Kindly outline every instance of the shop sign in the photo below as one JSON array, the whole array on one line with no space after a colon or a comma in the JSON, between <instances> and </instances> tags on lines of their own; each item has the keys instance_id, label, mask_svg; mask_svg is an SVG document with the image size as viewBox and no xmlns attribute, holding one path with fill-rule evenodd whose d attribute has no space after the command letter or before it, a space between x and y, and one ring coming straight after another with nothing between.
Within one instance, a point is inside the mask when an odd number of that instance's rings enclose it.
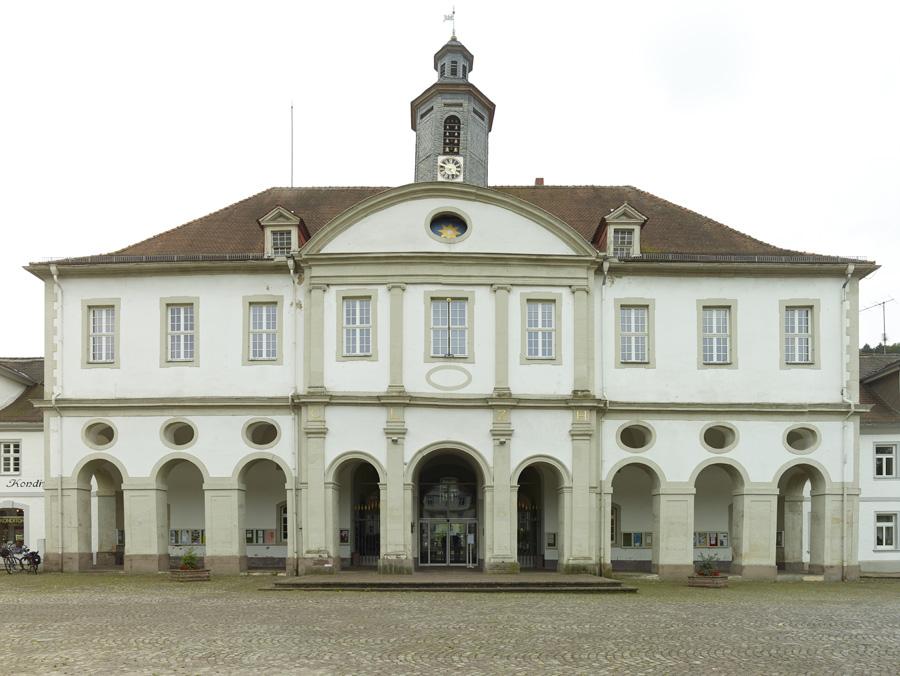
<instances>
[{"instance_id":1,"label":"shop sign","mask_svg":"<svg viewBox=\"0 0 900 676\"><path fill-rule=\"evenodd\" d=\"M29 480L14 479L9 479L6 485L7 488L42 488L44 485L44 480L41 479Z\"/></svg>"},{"instance_id":2,"label":"shop sign","mask_svg":"<svg viewBox=\"0 0 900 676\"><path fill-rule=\"evenodd\" d=\"M24 525L24 516L0 516L0 524Z\"/></svg>"}]
</instances>

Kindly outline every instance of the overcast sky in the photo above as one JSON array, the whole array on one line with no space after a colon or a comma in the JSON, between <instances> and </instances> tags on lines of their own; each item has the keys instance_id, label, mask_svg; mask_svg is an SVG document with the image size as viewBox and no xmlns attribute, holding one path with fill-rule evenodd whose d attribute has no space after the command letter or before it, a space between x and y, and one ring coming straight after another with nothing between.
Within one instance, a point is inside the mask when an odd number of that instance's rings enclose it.
<instances>
[{"instance_id":1,"label":"overcast sky","mask_svg":"<svg viewBox=\"0 0 900 676\"><path fill-rule=\"evenodd\" d=\"M0 15L0 309L7 322L0 334L0 356L38 356L43 351L42 283L21 269L29 260L110 252L270 187L290 184L289 108L295 104L295 185L402 185L413 179L414 134L409 127L409 102L435 80L431 56L450 36L450 24L441 22L452 2L153 2L45 2L4 2ZM512 2L456 1L458 38L476 55L471 81L497 104L490 151L490 184L530 184L540 175L549 184L632 184L779 246L827 254L867 256L884 266L861 285L861 308L888 298L888 341L900 342L900 38L900 2ZM882 316L877 309L861 313L861 342L879 343Z\"/></svg>"}]
</instances>

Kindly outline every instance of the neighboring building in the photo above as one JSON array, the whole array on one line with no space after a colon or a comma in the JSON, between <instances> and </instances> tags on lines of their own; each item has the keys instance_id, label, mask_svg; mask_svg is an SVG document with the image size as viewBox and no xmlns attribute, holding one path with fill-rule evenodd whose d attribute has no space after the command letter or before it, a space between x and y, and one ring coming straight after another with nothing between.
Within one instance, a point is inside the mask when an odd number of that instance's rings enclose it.
<instances>
[{"instance_id":1,"label":"neighboring building","mask_svg":"<svg viewBox=\"0 0 900 676\"><path fill-rule=\"evenodd\" d=\"M860 435L860 541L859 550L860 568L863 573L900 573L900 465L900 360L900 355L860 354L861 403L872 408L862 416Z\"/></svg>"},{"instance_id":2,"label":"neighboring building","mask_svg":"<svg viewBox=\"0 0 900 676\"><path fill-rule=\"evenodd\" d=\"M439 80L411 103L416 183L395 188L274 188L109 255L32 264L28 269L46 282L46 495L48 568L74 570L113 564L123 541L125 571L163 570L191 547L218 573L272 565L300 573L366 565L405 573L419 566L476 566L493 572L545 567L568 572L648 569L667 577L685 575L700 555L714 552L735 573L767 579L780 567L851 579L858 575L858 281L877 267L871 262L796 252L767 244L643 191L628 186L486 186L494 104L468 81L474 58L454 37L434 57ZM804 520L804 493L810 494L811 519Z\"/></svg>"},{"instance_id":3,"label":"neighboring building","mask_svg":"<svg viewBox=\"0 0 900 676\"><path fill-rule=\"evenodd\" d=\"M22 542L33 549L41 549L44 536L44 443L42 412L34 407L30 401L43 399L43 358L0 358L0 542Z\"/></svg>"}]
</instances>

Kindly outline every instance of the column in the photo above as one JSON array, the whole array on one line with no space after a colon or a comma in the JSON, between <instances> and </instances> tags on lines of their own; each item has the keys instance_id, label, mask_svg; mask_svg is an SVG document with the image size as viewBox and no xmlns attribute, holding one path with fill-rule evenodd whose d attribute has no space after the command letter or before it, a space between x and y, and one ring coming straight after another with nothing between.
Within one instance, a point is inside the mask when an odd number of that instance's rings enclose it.
<instances>
[{"instance_id":1,"label":"column","mask_svg":"<svg viewBox=\"0 0 900 676\"><path fill-rule=\"evenodd\" d=\"M306 479L303 515L304 547L301 562L297 565L301 573L334 573L334 538L336 534L328 532L326 516L333 511L330 490L326 492L325 475L325 458L324 443L327 432L325 421L325 405L319 402L311 402L301 410L305 440L305 466L301 474Z\"/></svg>"},{"instance_id":2,"label":"column","mask_svg":"<svg viewBox=\"0 0 900 676\"><path fill-rule=\"evenodd\" d=\"M775 554L775 535L776 531L778 494L771 488L754 489L750 487L736 489L733 494L731 545L732 559L731 572L747 579L774 579L776 575Z\"/></svg>"},{"instance_id":3,"label":"column","mask_svg":"<svg viewBox=\"0 0 900 676\"><path fill-rule=\"evenodd\" d=\"M794 495L787 495L782 498L783 502L783 558L785 572L796 573L806 572L803 560L803 516L804 498L801 493ZM811 536L810 542L811 548L813 543Z\"/></svg>"},{"instance_id":4,"label":"column","mask_svg":"<svg viewBox=\"0 0 900 676\"><path fill-rule=\"evenodd\" d=\"M407 285L400 283L392 283L387 285L390 296L390 306L389 310L390 318L389 332L390 336L389 357L389 379L388 392L395 394L400 394L405 392L403 368L403 293Z\"/></svg>"},{"instance_id":5,"label":"column","mask_svg":"<svg viewBox=\"0 0 900 676\"><path fill-rule=\"evenodd\" d=\"M592 508L592 446L594 427L592 410L585 408L573 410L573 420L570 431L572 442L572 483L570 504L565 522L567 528L562 537L565 556L562 571L569 573L598 573L598 563L591 548Z\"/></svg>"},{"instance_id":6,"label":"column","mask_svg":"<svg viewBox=\"0 0 900 676\"><path fill-rule=\"evenodd\" d=\"M204 483L205 516L204 520L206 537L204 567L209 569L213 574L238 574L247 570L244 533L245 489L235 486L233 478L209 478Z\"/></svg>"},{"instance_id":7,"label":"column","mask_svg":"<svg viewBox=\"0 0 900 676\"><path fill-rule=\"evenodd\" d=\"M124 569L126 573L145 573L169 570L169 562L167 528L167 490L158 487L153 479L132 479L123 485L125 544Z\"/></svg>"},{"instance_id":8,"label":"column","mask_svg":"<svg viewBox=\"0 0 900 676\"><path fill-rule=\"evenodd\" d=\"M62 528L59 527L59 498L57 478L47 482L45 489L47 511L46 518L47 550L43 558L45 569L49 571L75 572L89 570L92 566L90 502L91 498L91 487L78 487L74 480L63 478L62 501ZM60 534L62 539L62 555L61 559L59 544Z\"/></svg>"},{"instance_id":9,"label":"column","mask_svg":"<svg viewBox=\"0 0 900 676\"><path fill-rule=\"evenodd\" d=\"M407 430L405 423L405 407L398 403L389 403L387 411L387 419L384 427L387 465L386 469L387 479L381 510L385 527L382 531L381 554L379 561L379 572L389 574L411 574L413 570L413 563L410 532L410 517L407 511L405 483L405 438Z\"/></svg>"},{"instance_id":10,"label":"column","mask_svg":"<svg viewBox=\"0 0 900 676\"><path fill-rule=\"evenodd\" d=\"M591 389L590 356L590 311L588 299L589 286L571 286L574 298L574 380L573 395L578 396L588 396Z\"/></svg>"},{"instance_id":11,"label":"column","mask_svg":"<svg viewBox=\"0 0 900 676\"><path fill-rule=\"evenodd\" d=\"M812 508L811 521L809 574L823 575L826 581L837 581L858 578L858 562L853 555L853 549L848 543L849 539L858 537L855 529L858 495L853 489L848 488L846 503L838 485L830 493L812 491L811 496Z\"/></svg>"},{"instance_id":12,"label":"column","mask_svg":"<svg viewBox=\"0 0 900 676\"><path fill-rule=\"evenodd\" d=\"M309 307L305 323L306 331L307 359L308 370L307 379L307 392L324 392L324 296L328 286L323 284L311 284Z\"/></svg>"},{"instance_id":13,"label":"column","mask_svg":"<svg viewBox=\"0 0 900 676\"><path fill-rule=\"evenodd\" d=\"M600 555L600 574L605 577L610 577L612 574L611 553L612 547L611 536L612 500L612 486L610 481L607 486L605 483L600 492L600 541L599 545Z\"/></svg>"},{"instance_id":14,"label":"column","mask_svg":"<svg viewBox=\"0 0 900 676\"><path fill-rule=\"evenodd\" d=\"M288 518L288 537L286 545L285 574L289 576L297 576L298 557L297 553L300 547L299 542L301 532L297 518L297 502L299 498L299 492L296 488L296 482L295 478L291 477L287 480L286 487L286 506ZM276 527L280 528L281 524L279 522Z\"/></svg>"},{"instance_id":15,"label":"column","mask_svg":"<svg viewBox=\"0 0 900 676\"><path fill-rule=\"evenodd\" d=\"M516 512L511 508L510 493L511 472L510 459L510 441L513 433L510 421L510 412L508 408L494 407L493 412L493 421L491 432L493 443L492 510L485 513L491 521L491 553L486 563L486 572L495 573L515 573L519 571L516 551L513 541L516 532L515 527ZM498 337L497 344L503 341Z\"/></svg>"},{"instance_id":16,"label":"column","mask_svg":"<svg viewBox=\"0 0 900 676\"><path fill-rule=\"evenodd\" d=\"M652 570L662 578L680 578L693 574L693 522L695 489L690 483L670 482L652 493L654 522L654 538L652 556Z\"/></svg>"},{"instance_id":17,"label":"column","mask_svg":"<svg viewBox=\"0 0 900 676\"><path fill-rule=\"evenodd\" d=\"M491 287L495 294L495 355L494 360L495 376L494 396L510 397L509 376L509 297L511 287L508 285L497 285Z\"/></svg>"}]
</instances>

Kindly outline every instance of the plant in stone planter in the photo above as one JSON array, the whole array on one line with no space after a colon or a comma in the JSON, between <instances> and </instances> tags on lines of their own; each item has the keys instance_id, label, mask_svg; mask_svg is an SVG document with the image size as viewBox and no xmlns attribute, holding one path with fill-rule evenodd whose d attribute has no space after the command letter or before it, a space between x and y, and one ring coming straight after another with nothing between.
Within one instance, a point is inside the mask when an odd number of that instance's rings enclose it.
<instances>
[{"instance_id":1,"label":"plant in stone planter","mask_svg":"<svg viewBox=\"0 0 900 676\"><path fill-rule=\"evenodd\" d=\"M717 554L700 554L700 558L696 566L696 575L701 576L719 576L719 571L717 567L718 559Z\"/></svg>"},{"instance_id":2,"label":"plant in stone planter","mask_svg":"<svg viewBox=\"0 0 900 676\"><path fill-rule=\"evenodd\" d=\"M198 559L196 554L192 548L189 548L181 558L181 562L179 568L181 570L196 570L198 567Z\"/></svg>"},{"instance_id":3,"label":"plant in stone planter","mask_svg":"<svg viewBox=\"0 0 900 676\"><path fill-rule=\"evenodd\" d=\"M717 555L713 554L704 555L702 553L695 567L695 575L689 576L688 581L689 586L719 588L727 586L728 577L721 575L717 567L718 559Z\"/></svg>"}]
</instances>

